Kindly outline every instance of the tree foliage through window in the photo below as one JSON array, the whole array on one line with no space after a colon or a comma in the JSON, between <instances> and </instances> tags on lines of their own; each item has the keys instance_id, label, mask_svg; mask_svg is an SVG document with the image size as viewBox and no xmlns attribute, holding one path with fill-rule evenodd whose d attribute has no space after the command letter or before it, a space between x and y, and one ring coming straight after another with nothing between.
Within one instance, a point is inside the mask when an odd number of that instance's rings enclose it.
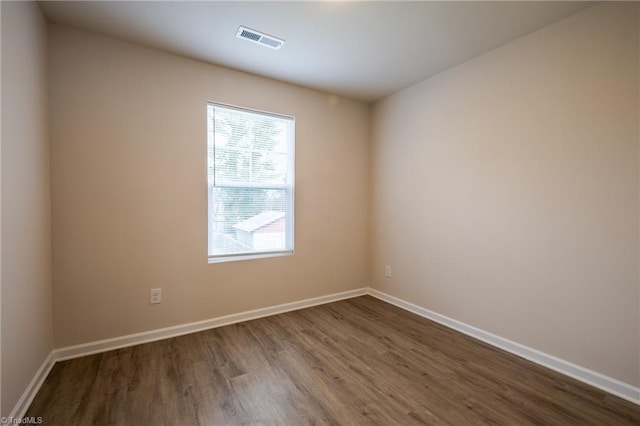
<instances>
[{"instance_id":1,"label":"tree foliage through window","mask_svg":"<svg viewBox=\"0 0 640 426\"><path fill-rule=\"evenodd\" d=\"M292 164L289 148L292 129L292 120L233 108L226 108L215 106L209 110L209 135L210 225L214 234L213 251L232 252L255 251L255 247L237 247L243 244L238 237L238 224L266 212L280 212L286 215L290 209L291 186L290 171ZM210 254L213 246L210 240Z\"/></svg>"}]
</instances>

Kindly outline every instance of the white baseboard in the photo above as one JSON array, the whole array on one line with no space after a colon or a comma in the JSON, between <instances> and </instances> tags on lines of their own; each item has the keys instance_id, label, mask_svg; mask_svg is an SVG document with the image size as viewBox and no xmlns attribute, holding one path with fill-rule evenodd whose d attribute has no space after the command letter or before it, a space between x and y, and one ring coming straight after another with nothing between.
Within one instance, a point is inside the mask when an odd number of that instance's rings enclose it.
<instances>
[{"instance_id":1,"label":"white baseboard","mask_svg":"<svg viewBox=\"0 0 640 426\"><path fill-rule=\"evenodd\" d=\"M365 295L369 295L473 337L499 348L598 388L629 401L640 405L640 388L628 384L529 347L517 343L403 300L371 288L357 289L264 308L257 309L196 322L82 344L55 349L48 355L10 414L14 418L22 418L56 362L174 337L255 319Z\"/></svg>"},{"instance_id":2,"label":"white baseboard","mask_svg":"<svg viewBox=\"0 0 640 426\"><path fill-rule=\"evenodd\" d=\"M634 403L640 405L640 388L631 385L589 369L545 353L472 326L395 297L375 289L370 288L368 294L381 300L441 324L511 353L558 372L583 382Z\"/></svg>"},{"instance_id":3,"label":"white baseboard","mask_svg":"<svg viewBox=\"0 0 640 426\"><path fill-rule=\"evenodd\" d=\"M48 355L10 414L11 418L22 419L43 383L56 362L150 342L192 333L236 323L329 303L350 298L358 297L368 293L368 287L353 290L272 306L214 318L207 320L185 324L133 334L77 345L55 349Z\"/></svg>"},{"instance_id":4,"label":"white baseboard","mask_svg":"<svg viewBox=\"0 0 640 426\"><path fill-rule=\"evenodd\" d=\"M53 367L55 363L54 353L52 350L48 355L38 370L13 409L8 417L15 419L22 419L25 415L27 410Z\"/></svg>"},{"instance_id":5,"label":"white baseboard","mask_svg":"<svg viewBox=\"0 0 640 426\"><path fill-rule=\"evenodd\" d=\"M141 344L206 330L232 324L319 305L364 295L368 293L369 288L362 288L343 292L272 306L190 323L107 339L83 344L60 348L54 350L55 361L60 361L112 350Z\"/></svg>"}]
</instances>

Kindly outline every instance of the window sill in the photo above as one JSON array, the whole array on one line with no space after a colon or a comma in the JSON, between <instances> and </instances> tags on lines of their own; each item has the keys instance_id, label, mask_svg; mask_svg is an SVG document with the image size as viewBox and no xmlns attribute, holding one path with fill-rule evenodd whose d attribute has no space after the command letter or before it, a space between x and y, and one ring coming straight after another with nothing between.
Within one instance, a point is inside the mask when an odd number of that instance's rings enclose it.
<instances>
[{"instance_id":1,"label":"window sill","mask_svg":"<svg viewBox=\"0 0 640 426\"><path fill-rule=\"evenodd\" d=\"M249 260L266 258L286 256L290 256L294 254L292 250L290 251L273 252L263 253L247 254L243 254L228 256L211 256L207 259L209 264Z\"/></svg>"}]
</instances>

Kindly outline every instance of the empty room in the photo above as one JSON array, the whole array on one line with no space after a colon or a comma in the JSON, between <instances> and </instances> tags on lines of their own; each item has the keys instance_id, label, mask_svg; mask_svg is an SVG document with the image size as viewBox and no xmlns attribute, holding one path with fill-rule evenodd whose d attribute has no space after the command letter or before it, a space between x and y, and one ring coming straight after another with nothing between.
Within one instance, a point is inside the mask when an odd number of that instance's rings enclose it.
<instances>
[{"instance_id":1,"label":"empty room","mask_svg":"<svg viewBox=\"0 0 640 426\"><path fill-rule=\"evenodd\" d=\"M4 1L0 2L1 27L0 262L0 425L386 425L640 425L640 2L525 1L280 1Z\"/></svg>"}]
</instances>

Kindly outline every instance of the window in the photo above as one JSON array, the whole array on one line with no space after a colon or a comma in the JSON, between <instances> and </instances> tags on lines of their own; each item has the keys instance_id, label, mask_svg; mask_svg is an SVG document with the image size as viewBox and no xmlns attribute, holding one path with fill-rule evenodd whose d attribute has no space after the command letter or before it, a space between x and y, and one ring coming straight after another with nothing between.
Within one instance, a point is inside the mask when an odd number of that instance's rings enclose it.
<instances>
[{"instance_id":1,"label":"window","mask_svg":"<svg viewBox=\"0 0 640 426\"><path fill-rule=\"evenodd\" d=\"M294 118L224 105L210 103L208 107L208 254L210 262L214 262L291 254L293 250L294 212L293 206L294 158Z\"/></svg>"}]
</instances>

